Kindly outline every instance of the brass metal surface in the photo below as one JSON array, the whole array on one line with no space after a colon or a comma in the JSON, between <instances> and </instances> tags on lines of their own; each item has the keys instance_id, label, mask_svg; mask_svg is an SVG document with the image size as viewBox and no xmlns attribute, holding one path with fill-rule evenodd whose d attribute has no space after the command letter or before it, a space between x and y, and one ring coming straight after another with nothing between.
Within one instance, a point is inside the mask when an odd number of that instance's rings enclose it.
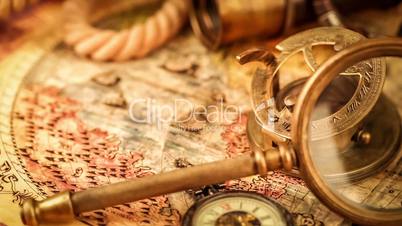
<instances>
[{"instance_id":1,"label":"brass metal surface","mask_svg":"<svg viewBox=\"0 0 402 226\"><path fill-rule=\"evenodd\" d=\"M244 0L192 0L191 5L190 14L191 24L194 32L205 45L211 49L215 49L220 45L229 43L243 38L257 36L255 35L271 36L277 34L281 31L285 20L286 4L286 0L277 0L273 1L257 0L250 1Z\"/></svg>"},{"instance_id":2,"label":"brass metal surface","mask_svg":"<svg viewBox=\"0 0 402 226\"><path fill-rule=\"evenodd\" d=\"M369 58L388 56L397 56L402 57L402 40L399 38L388 38L384 39L375 39L357 43L328 59L314 74L307 82L302 90L298 99L298 103L295 109L295 115L298 115L292 119L292 140L297 153L302 175L309 187L318 197L323 202L331 209L336 212L351 219L355 222L366 225L402 225L402 214L400 209L379 210L372 208L366 208L343 198L331 188L320 174L315 165L311 154L308 131L310 127L311 117L314 107L320 95L325 88L337 75L348 67ZM396 133L392 136L398 136Z\"/></svg>"},{"instance_id":3,"label":"brass metal surface","mask_svg":"<svg viewBox=\"0 0 402 226\"><path fill-rule=\"evenodd\" d=\"M327 100L322 100L323 103L338 104L335 111L320 117L314 117L313 128L313 140L317 147L314 151L315 158L325 166L325 176L333 182L341 183L346 179L356 181L364 179L382 169L385 163L394 156L398 143L396 136L385 136L381 135L384 131L391 130L396 134L400 134L399 123L388 123L383 119L391 119L395 122L399 121L399 117L392 104L377 104L385 79L385 66L384 59L371 59L346 69L336 81L326 90ZM323 60L318 53L328 50L315 48L325 46L333 50L329 53L320 53L330 55L364 39L360 34L343 28L335 27L322 27L305 31L290 37L277 45L278 55L262 49L251 49L241 54L238 59L241 64L256 61L264 63L266 68L260 68L255 72L252 83L252 96L254 111L248 124L248 136L253 150L272 149L273 145L283 149L287 149L287 143L291 142L291 119L297 96L308 78L319 66ZM282 74L281 67L288 67L287 63L298 54L301 55L308 71L300 77L293 77L287 73ZM335 164L329 164L334 157L337 157L348 163L346 168L337 168ZM342 153L339 157L327 154L333 147L334 140L338 148ZM369 142L372 134L381 139L382 144ZM363 124L372 125L369 130L363 131ZM380 109L388 109L381 112L384 117L378 117ZM335 127L327 126L332 122L336 122ZM361 161L353 161L353 159L361 159ZM297 174L297 168L292 171ZM357 103L364 100L364 104Z\"/></svg>"},{"instance_id":4,"label":"brass metal surface","mask_svg":"<svg viewBox=\"0 0 402 226\"><path fill-rule=\"evenodd\" d=\"M43 222L52 223L56 223L68 221L75 217L69 191L65 191L55 195L49 198L42 201L35 201L31 199L25 202L22 207L21 214L22 220L24 224L28 225L37 226L43 224Z\"/></svg>"},{"instance_id":5,"label":"brass metal surface","mask_svg":"<svg viewBox=\"0 0 402 226\"><path fill-rule=\"evenodd\" d=\"M259 61L265 63L266 68L258 69L254 75L252 83L252 102L257 122L260 124L264 132L268 133L274 141L280 143L284 142L290 138L290 122L292 109L284 103L286 95L279 99L282 90L286 90L287 86L292 86L288 89L299 89L310 75L316 71L319 66L319 62L313 49L320 46L330 46L336 52L354 43L364 40L363 36L357 33L347 29L339 27L322 27L312 29L299 33L288 38L277 45L276 48L280 53L275 57L267 51L262 50L248 51L239 56L239 62L244 64L253 61ZM356 81L357 85L356 90L349 100L343 100L347 103L331 115L326 117L317 119L314 123L316 125L313 132L316 140L320 140L343 133L349 136L353 135L356 130L357 125L368 113L373 107L379 97L384 82L385 74L385 65L383 60L379 59L374 59L370 62L373 67L370 68L359 65L346 69L340 75L347 76L359 76L359 82ZM301 77L283 79L280 73L281 67L285 67L286 62L298 53L303 54L304 61L309 70ZM325 127L328 122L344 114L349 115L337 121L336 131ZM360 105L355 105L358 98L363 98L366 104ZM342 90L343 83L336 86L334 92ZM367 85L361 80L366 79L371 85ZM369 73L369 76L364 77L365 73ZM297 96L297 92L291 95ZM349 111L352 107L354 111ZM369 90L366 94L365 90Z\"/></svg>"},{"instance_id":6,"label":"brass metal surface","mask_svg":"<svg viewBox=\"0 0 402 226\"><path fill-rule=\"evenodd\" d=\"M292 154L287 155L277 150L273 150L270 152L261 153L261 155L243 156L237 158L219 161L164 173L126 181L105 186L86 190L70 194L72 199L52 197L41 201L36 201L30 200L25 203L21 216L30 225L35 225L60 221L64 222L70 220L74 219L74 215L81 213L130 202L142 199L189 189L201 187L205 185L220 183L229 179L246 177L259 173L259 169L266 167L266 170L273 170L288 166L295 160L291 159L282 159L282 156L295 156ZM52 213L57 213L64 209L68 214L59 217ZM261 167L259 164L265 164ZM63 197L67 196L59 194Z\"/></svg>"},{"instance_id":7,"label":"brass metal surface","mask_svg":"<svg viewBox=\"0 0 402 226\"><path fill-rule=\"evenodd\" d=\"M247 137L249 141L250 147L253 152L264 152L273 150L273 146L272 139L269 135L263 132L262 133L262 129L256 121L255 116L253 112L250 112L248 119L247 126ZM296 177L300 178L301 176L298 168L298 164L295 156L291 158L297 162L293 162L292 166L293 166L291 170L283 171L287 174ZM277 148L290 148L287 146L283 145L283 142L282 145Z\"/></svg>"},{"instance_id":8,"label":"brass metal surface","mask_svg":"<svg viewBox=\"0 0 402 226\"><path fill-rule=\"evenodd\" d=\"M389 165L388 163L393 160L399 151L401 128L401 120L397 110L392 102L386 96L382 95L381 96L374 108L363 120L357 133L350 137L345 141L344 137L334 136L332 141L324 140L322 142L316 141L312 142L310 153L312 154L318 168L328 182L341 184L346 182L362 180L380 172ZM345 164L342 168L337 164L333 164L334 158ZM327 151L333 149L334 142L338 148L335 152ZM344 142L352 143L344 148Z\"/></svg>"},{"instance_id":9,"label":"brass metal surface","mask_svg":"<svg viewBox=\"0 0 402 226\"><path fill-rule=\"evenodd\" d=\"M337 157L324 150L331 147L332 142L328 142L328 140L316 141L314 143L316 147L313 151L315 161L322 163L319 168L325 175L327 179L334 183L343 183L344 179L348 177L348 181L359 181L382 170L390 159L393 159L398 152L399 142L399 136L388 136L387 133L397 134L401 134L400 119L397 111L391 102L385 96L381 96L379 102L365 119L363 125L366 125L353 136L354 144L347 146L342 153L336 153ZM262 129L256 121L254 114L250 114L247 126L247 133L251 148L255 152L268 151L273 148L272 140L269 135L261 131ZM301 177L298 164L294 163L292 169L284 172L297 177ZM331 138L342 143L346 142L350 143L351 134L347 134L348 139L345 141L345 136L335 136ZM333 158L337 158L346 163L344 168L340 168L335 164L331 164ZM289 148L281 143L277 148ZM376 136L376 140L371 138ZM354 161L358 159L361 161Z\"/></svg>"},{"instance_id":10,"label":"brass metal surface","mask_svg":"<svg viewBox=\"0 0 402 226\"><path fill-rule=\"evenodd\" d=\"M319 95L326 85L342 70L368 56L397 55L402 56L402 41L398 39L388 39L384 40L373 40L365 41L347 48L332 57L320 67L305 85L295 106L295 111L292 123L291 136L292 144L287 143L277 149L263 151L263 159L260 153L191 167L160 174L138 178L127 181L77 192L70 195L71 199L59 199L55 197L56 202L51 198L40 201L28 201L22 213L22 217L30 222L42 224L59 220L65 221L80 213L94 210L160 195L222 182L231 179L244 177L252 175L269 170L282 169L280 168L292 169L296 162L299 162L302 175L308 185L317 196L332 209L350 218L359 223L375 225L381 223L389 225L400 225L402 221L402 215L400 211L381 212L357 207L336 196L325 184L314 166L308 143L308 127L311 117L312 108ZM62 218L51 214L44 217L47 213L43 212L55 213L59 211L60 207L64 208L69 214Z\"/></svg>"}]
</instances>

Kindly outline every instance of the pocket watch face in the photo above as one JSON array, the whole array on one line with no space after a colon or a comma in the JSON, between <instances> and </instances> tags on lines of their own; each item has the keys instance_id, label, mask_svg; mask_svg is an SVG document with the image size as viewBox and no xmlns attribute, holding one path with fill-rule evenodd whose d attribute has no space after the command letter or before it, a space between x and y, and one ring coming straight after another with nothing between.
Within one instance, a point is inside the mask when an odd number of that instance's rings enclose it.
<instances>
[{"instance_id":1,"label":"pocket watch face","mask_svg":"<svg viewBox=\"0 0 402 226\"><path fill-rule=\"evenodd\" d=\"M263 226L280 226L293 225L293 222L290 213L276 203L261 195L255 193L245 192L226 192L211 196L194 204L188 211L184 217L183 222L183 226Z\"/></svg>"}]
</instances>

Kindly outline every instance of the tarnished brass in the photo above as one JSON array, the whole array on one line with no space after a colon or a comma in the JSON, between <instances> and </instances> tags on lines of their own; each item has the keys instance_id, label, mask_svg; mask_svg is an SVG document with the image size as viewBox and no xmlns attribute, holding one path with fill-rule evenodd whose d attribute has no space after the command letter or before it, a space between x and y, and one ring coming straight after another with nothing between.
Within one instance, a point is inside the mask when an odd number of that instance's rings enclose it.
<instances>
[{"instance_id":1,"label":"tarnished brass","mask_svg":"<svg viewBox=\"0 0 402 226\"><path fill-rule=\"evenodd\" d=\"M273 150L270 152L260 153L247 156L210 163L150 176L90 189L74 193L72 193L70 197L68 192L62 193L53 197L40 201L30 200L24 203L23 209L21 215L24 222L29 225L39 225L45 223L63 222L74 219L74 215L81 213L142 199L189 189L198 188L206 185L219 183L231 179L244 177L273 170L291 166L295 160L288 157L293 155L293 153L285 154L293 150Z\"/></svg>"},{"instance_id":2,"label":"tarnished brass","mask_svg":"<svg viewBox=\"0 0 402 226\"><path fill-rule=\"evenodd\" d=\"M251 1L243 0L191 0L190 21L194 32L203 43L211 49L215 49L222 44L226 44L244 38L259 35L269 36L277 34L282 30L285 19L286 5L287 1L283 0L268 1L264 0L255 0Z\"/></svg>"},{"instance_id":3,"label":"tarnished brass","mask_svg":"<svg viewBox=\"0 0 402 226\"><path fill-rule=\"evenodd\" d=\"M44 223L42 222L51 223L56 223L68 221L75 217L71 199L69 191L65 191L48 198L42 201L36 201L31 199L24 202L21 211L21 215L23 223L27 225L39 225Z\"/></svg>"},{"instance_id":4,"label":"tarnished brass","mask_svg":"<svg viewBox=\"0 0 402 226\"><path fill-rule=\"evenodd\" d=\"M394 160L399 151L400 144L401 124L401 120L397 110L393 104L383 95L373 109L364 119L362 125L356 134L346 140L352 143L347 148L341 149L334 153L329 153L324 147L330 146L324 142L320 143L314 142L315 148L311 150L317 163L321 163L320 171L326 176L327 180L333 183L348 183L351 181L358 181L366 178L381 171L386 167L390 161ZM330 164L335 157L346 164L344 167L340 167L336 164ZM335 143L339 141L334 139ZM368 138L371 142L367 142ZM372 139L373 136L377 139Z\"/></svg>"},{"instance_id":5,"label":"tarnished brass","mask_svg":"<svg viewBox=\"0 0 402 226\"><path fill-rule=\"evenodd\" d=\"M36 225L44 223L54 222L58 220L63 221L73 217L71 213L77 214L146 198L216 183L231 179L245 177L269 170L282 169L292 169L297 161L301 170L302 176L311 190L325 203L333 210L359 223L370 225L402 225L402 215L400 209L390 210L385 212L373 209L362 208L347 202L332 191L323 180L314 165L309 147L308 131L311 119L312 110L320 94L327 85L333 80L336 75L345 70L345 68L369 57L375 57L387 55L393 55L402 56L402 39L384 39L382 40L369 40L358 43L341 51L326 61L305 84L296 103L294 115L292 119L291 139L292 143L288 143L277 149L268 150L251 155L191 167L151 176L136 179L73 193L65 199L51 198L41 201L27 201L22 212L22 217L27 224ZM62 218L48 213L58 213L63 208L68 212Z\"/></svg>"},{"instance_id":6,"label":"tarnished brass","mask_svg":"<svg viewBox=\"0 0 402 226\"><path fill-rule=\"evenodd\" d=\"M362 35L347 29L339 27L319 27L301 32L286 39L276 46L277 54L258 49L247 51L239 56L239 62L243 64L252 61L260 61L266 64L266 68L258 69L253 77L252 86L252 102L257 122L262 126L263 130L271 136L273 140L279 143L286 142L290 137L290 123L292 112L291 105L289 108L289 103L285 103L287 97L297 97L298 93L308 77L312 75L317 69L319 65L318 61L314 55L313 49L321 46L329 46L336 52L341 50L352 44L365 39ZM348 69L340 74L344 76L352 77L351 78L336 85L333 92L340 91L344 91L342 86L349 85L353 89L346 91L350 95L338 95L346 100L341 100L343 105L329 117L315 120L314 137L318 140L337 135L346 132L353 135L356 131L356 124L364 118L373 107L380 95L384 81L385 69L384 61L380 59L373 59L370 63L371 67L365 67L365 65L357 65ZM306 74L298 75L294 78L289 79L289 76L281 76L280 71L290 59L299 53L303 54L304 59L307 69ZM337 122L337 131L325 127L328 122L335 119L344 114L348 115ZM367 105L356 105L356 101L360 98L364 98ZM373 85L369 85L360 81L364 80ZM296 90L295 92L291 93L292 90Z\"/></svg>"},{"instance_id":7,"label":"tarnished brass","mask_svg":"<svg viewBox=\"0 0 402 226\"><path fill-rule=\"evenodd\" d=\"M341 11L353 12L369 7L369 8L388 7L398 3L398 1L375 1L371 0L369 4L363 0L359 1L329 0L227 0L190 0L190 18L191 26L195 34L202 42L206 46L211 49L215 49L223 45L246 38L257 37L273 37L279 34L288 34L293 33L309 22L315 21L319 22L322 26L342 26L351 27L362 32L366 30L362 28L358 28L352 24L345 23L338 12L338 8L342 9Z\"/></svg>"},{"instance_id":8,"label":"tarnished brass","mask_svg":"<svg viewBox=\"0 0 402 226\"><path fill-rule=\"evenodd\" d=\"M381 210L383 209L368 208L364 205L360 205L343 198L337 192L332 189L321 175L313 161L313 157L311 154L310 142L306 142L309 138L309 131L311 119L311 115L319 97L323 91L334 78L348 67L365 60L378 57L393 56L402 57L402 39L398 38L385 38L379 39L365 40L345 49L327 60L322 65L307 82L300 93L294 113L297 116L292 119L292 142L295 147L300 167L302 167L302 176L314 194L325 204L332 210L343 216L347 217L353 221L363 225L402 225L402 210L400 208ZM400 159L402 155L401 151L390 161ZM384 136L392 136L400 138L400 134L388 134ZM400 121L392 122L400 127ZM396 143L400 145L400 139ZM378 154L377 157L382 157ZM383 164L390 164L389 162Z\"/></svg>"},{"instance_id":9,"label":"tarnished brass","mask_svg":"<svg viewBox=\"0 0 402 226\"><path fill-rule=\"evenodd\" d=\"M318 16L318 21L324 26L340 26L344 27L344 26L340 18L340 16L335 7L332 1L333 0L313 0L313 3L315 11Z\"/></svg>"},{"instance_id":10,"label":"tarnished brass","mask_svg":"<svg viewBox=\"0 0 402 226\"><path fill-rule=\"evenodd\" d=\"M248 117L247 128L247 136L249 141L250 147L253 152L261 152L261 153L272 150L273 144L272 138L267 134L263 132L261 126L256 122L254 113L252 112L251 111ZM285 171L285 173L289 174L289 175L297 177L301 177L299 170L297 167L298 166L297 162L295 162L291 165L293 166L291 170ZM277 147L279 148L287 148L289 147L282 144L282 146ZM293 157L293 160L297 160L296 157Z\"/></svg>"},{"instance_id":11,"label":"tarnished brass","mask_svg":"<svg viewBox=\"0 0 402 226\"><path fill-rule=\"evenodd\" d=\"M374 106L380 96L385 78L385 65L383 59L371 59L366 62L360 63L349 68L340 74L341 75L327 91L333 99L322 102L338 102L340 106L328 116L316 118L313 122L313 139L320 151L315 154L326 167L326 176L334 181L341 182L345 177L349 180L360 180L379 171L389 159L393 157L398 146L397 136L382 136L380 131L393 131L399 135L399 124L391 124L384 122L384 118L392 118L394 122L399 121L399 117L392 105L382 103L378 106ZM275 46L278 53L259 49L251 49L239 55L239 62L242 64L254 61L264 62L265 68L258 68L252 80L252 96L254 113L248 124L249 138L252 147L259 150L271 149L273 144L281 148L285 148L291 140L291 122L295 100L306 81L316 71L319 66L318 54L312 50L322 46L332 47L333 54L352 44L365 39L362 35L341 27L322 27L305 31L292 36ZM352 155L361 160L357 162L350 162L346 172L330 164L332 156L326 151L332 148L334 139L339 149L346 153L342 156L345 160ZM281 69L298 54L302 55L307 70L300 75L289 79L289 74L281 77ZM381 147L369 143L371 135L368 130L364 131L362 125L370 123L376 126L369 131L383 137L384 143ZM380 118L377 112L381 109L387 109ZM328 126L332 122L336 123L336 127ZM364 104L359 104L360 99L364 99ZM297 173L297 168L292 171ZM365 144L362 148L359 144ZM368 149L362 153L362 149Z\"/></svg>"},{"instance_id":12,"label":"tarnished brass","mask_svg":"<svg viewBox=\"0 0 402 226\"><path fill-rule=\"evenodd\" d=\"M255 152L254 150L254 155L257 168L257 170L258 174L263 175L267 174L268 170L267 163L264 156L264 152L262 150L258 149Z\"/></svg>"}]
</instances>

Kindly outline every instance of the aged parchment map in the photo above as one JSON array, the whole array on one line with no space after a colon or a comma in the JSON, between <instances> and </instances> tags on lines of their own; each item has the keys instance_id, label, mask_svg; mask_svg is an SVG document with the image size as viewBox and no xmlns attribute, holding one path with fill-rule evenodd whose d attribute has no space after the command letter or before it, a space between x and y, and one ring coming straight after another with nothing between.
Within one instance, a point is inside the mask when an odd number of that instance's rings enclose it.
<instances>
[{"instance_id":1,"label":"aged parchment map","mask_svg":"<svg viewBox=\"0 0 402 226\"><path fill-rule=\"evenodd\" d=\"M193 165L225 158L249 152L245 131L249 102L247 93L226 86L226 72L217 64L213 62L211 54L190 34L184 34L164 49L145 59L126 63L95 63L78 57L58 42L57 34L46 32L37 40L29 43L1 63L1 105L0 222L6 225L20 225L19 207L24 198L31 197L39 199L66 189L79 190L132 178L141 177L177 168L177 161L185 161ZM134 100L150 98L156 102L155 106L172 105L175 98L181 98L196 104L207 105L217 94L224 95L226 104L236 105L244 111L240 119L229 123L206 124L201 130L187 130L175 125L155 123L147 124L136 123L130 117L130 113L145 117L143 109L130 105ZM323 206L306 187L302 180L277 172L265 177L255 177L227 182L227 188L257 191L274 198L295 214L302 221L308 222L342 224L343 220ZM181 216L194 200L187 192L152 198L89 213L80 217L81 222L97 225L179 225ZM173 72L171 68L175 59L194 58L195 71ZM184 115L187 108L181 108Z\"/></svg>"},{"instance_id":2,"label":"aged parchment map","mask_svg":"<svg viewBox=\"0 0 402 226\"><path fill-rule=\"evenodd\" d=\"M19 216L19 207L24 199L30 197L40 199L66 189L74 191L177 169L185 165L194 165L230 157L250 152L246 134L247 113L250 109L248 93L241 89L233 89L228 85L230 76L228 70L217 62L216 53L208 52L192 34L185 32L166 47L145 59L121 63L97 63L76 56L61 43L56 19L55 23L0 62L0 225L22 225ZM327 209L308 189L301 179L288 176L280 172L275 172L263 177L259 176L225 182L226 189L255 191L275 199L293 214L298 225L350 225L348 221ZM72 225L180 225L181 217L194 200L189 191L151 198L84 214ZM217 121L213 123L178 125L159 120L163 115L160 111L160 106L173 106L175 99L185 100L196 105L207 105L214 101L224 99L224 104L236 106L243 111L229 123ZM185 115L190 107L185 106L177 110L179 115ZM374 188L362 185L362 194L367 194ZM132 118L151 119L149 124L136 121ZM150 105L132 105L137 100L144 101ZM402 196L402 192L395 187L393 195ZM150 108L154 109L148 114Z\"/></svg>"}]
</instances>

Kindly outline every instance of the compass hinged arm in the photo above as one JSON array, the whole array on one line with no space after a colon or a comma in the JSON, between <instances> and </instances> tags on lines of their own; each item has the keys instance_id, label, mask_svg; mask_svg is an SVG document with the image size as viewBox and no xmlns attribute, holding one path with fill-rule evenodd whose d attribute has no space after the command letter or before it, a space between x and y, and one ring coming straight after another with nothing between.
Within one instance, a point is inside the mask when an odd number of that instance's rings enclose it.
<instances>
[{"instance_id":1,"label":"compass hinged arm","mask_svg":"<svg viewBox=\"0 0 402 226\"><path fill-rule=\"evenodd\" d=\"M240 54L236 57L238 61L241 65L251 62L259 61L267 65L276 64L276 57L269 51L265 49L257 48L252 48L250 49L245 51Z\"/></svg>"}]
</instances>

